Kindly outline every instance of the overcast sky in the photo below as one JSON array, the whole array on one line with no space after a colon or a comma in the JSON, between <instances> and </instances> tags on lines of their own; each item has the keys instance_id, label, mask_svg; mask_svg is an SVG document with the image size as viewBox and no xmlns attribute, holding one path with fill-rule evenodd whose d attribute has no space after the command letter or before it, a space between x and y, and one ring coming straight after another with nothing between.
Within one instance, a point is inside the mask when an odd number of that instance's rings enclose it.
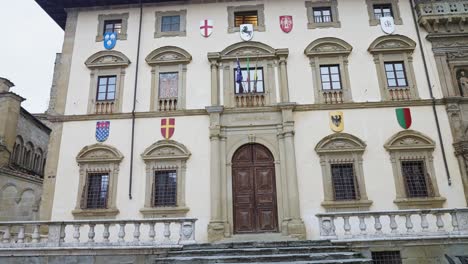
<instances>
[{"instance_id":1,"label":"overcast sky","mask_svg":"<svg viewBox=\"0 0 468 264\"><path fill-rule=\"evenodd\" d=\"M21 105L32 113L42 113L47 109L51 84L52 80L55 57L61 50L63 39L63 31L40 7L34 0L16 0L12 1L0 0L0 76L8 79L16 85L12 91L27 99Z\"/></svg>"}]
</instances>

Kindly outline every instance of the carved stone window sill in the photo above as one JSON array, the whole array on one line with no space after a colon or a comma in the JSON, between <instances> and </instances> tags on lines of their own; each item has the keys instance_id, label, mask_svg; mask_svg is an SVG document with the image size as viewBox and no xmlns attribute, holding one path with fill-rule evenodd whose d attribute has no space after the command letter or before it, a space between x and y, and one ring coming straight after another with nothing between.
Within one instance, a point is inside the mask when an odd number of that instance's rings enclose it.
<instances>
[{"instance_id":1,"label":"carved stone window sill","mask_svg":"<svg viewBox=\"0 0 468 264\"><path fill-rule=\"evenodd\" d=\"M190 209L187 207L158 207L150 208L146 207L139 210L143 214L144 218L150 218L169 217L184 217Z\"/></svg>"},{"instance_id":2,"label":"carved stone window sill","mask_svg":"<svg viewBox=\"0 0 468 264\"><path fill-rule=\"evenodd\" d=\"M398 207L400 209L425 209L438 208L442 208L444 203L447 199L443 197L428 197L426 198L399 198L394 200L394 202Z\"/></svg>"},{"instance_id":3,"label":"carved stone window sill","mask_svg":"<svg viewBox=\"0 0 468 264\"><path fill-rule=\"evenodd\" d=\"M370 207L373 203L373 201L369 200L351 200L347 201L324 201L320 204L328 211L345 211L343 210L350 211L368 211Z\"/></svg>"},{"instance_id":4,"label":"carved stone window sill","mask_svg":"<svg viewBox=\"0 0 468 264\"><path fill-rule=\"evenodd\" d=\"M107 219L111 218L115 218L116 215L119 214L119 210L115 208L110 208L112 209L76 209L72 211L73 216L76 218L92 218L94 219L99 218L103 218Z\"/></svg>"},{"instance_id":5,"label":"carved stone window sill","mask_svg":"<svg viewBox=\"0 0 468 264\"><path fill-rule=\"evenodd\" d=\"M315 23L308 23L308 29L325 28L340 28L341 26L341 24L338 20L337 22L333 22Z\"/></svg>"}]
</instances>

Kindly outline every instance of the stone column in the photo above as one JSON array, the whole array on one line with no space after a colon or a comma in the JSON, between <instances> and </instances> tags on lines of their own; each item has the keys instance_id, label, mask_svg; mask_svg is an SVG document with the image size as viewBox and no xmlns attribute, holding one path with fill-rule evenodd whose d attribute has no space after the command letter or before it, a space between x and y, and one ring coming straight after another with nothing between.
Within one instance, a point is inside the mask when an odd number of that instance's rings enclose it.
<instances>
[{"instance_id":1,"label":"stone column","mask_svg":"<svg viewBox=\"0 0 468 264\"><path fill-rule=\"evenodd\" d=\"M208 241L214 241L221 240L224 236L224 227L225 219L223 219L222 202L222 186L220 150L221 133L220 120L220 116L223 110L219 105L218 107L207 107L207 111L210 115L210 180L211 214L210 222L208 226Z\"/></svg>"},{"instance_id":2,"label":"stone column","mask_svg":"<svg viewBox=\"0 0 468 264\"><path fill-rule=\"evenodd\" d=\"M209 53L208 56L211 66L211 104L212 106L216 106L220 105L219 94L219 65L218 60L220 57L219 53Z\"/></svg>"},{"instance_id":3,"label":"stone column","mask_svg":"<svg viewBox=\"0 0 468 264\"><path fill-rule=\"evenodd\" d=\"M468 170L467 172L468 166L467 162L468 156L468 141L461 141L463 142L454 143L455 153L456 156L458 161L460 171L462 179L463 189L464 189L465 199L467 205L468 207Z\"/></svg>"},{"instance_id":4,"label":"stone column","mask_svg":"<svg viewBox=\"0 0 468 264\"><path fill-rule=\"evenodd\" d=\"M287 64L288 50L286 49L279 49L278 51L277 49L277 54L279 57L279 81L281 98L281 102L289 102L289 94L288 81L287 68Z\"/></svg>"},{"instance_id":5,"label":"stone column","mask_svg":"<svg viewBox=\"0 0 468 264\"><path fill-rule=\"evenodd\" d=\"M7 79L0 77L0 167L8 165L10 161L10 157L13 151L16 139L17 127L18 120L20 115L21 103L25 99L13 93L9 89L15 85Z\"/></svg>"}]
</instances>

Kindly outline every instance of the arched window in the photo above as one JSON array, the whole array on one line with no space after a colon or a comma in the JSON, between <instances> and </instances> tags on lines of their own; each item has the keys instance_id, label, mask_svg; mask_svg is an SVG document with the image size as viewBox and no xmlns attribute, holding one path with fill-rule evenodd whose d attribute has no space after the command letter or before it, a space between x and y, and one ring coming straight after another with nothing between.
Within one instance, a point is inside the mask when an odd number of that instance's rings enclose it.
<instances>
[{"instance_id":1,"label":"arched window","mask_svg":"<svg viewBox=\"0 0 468 264\"><path fill-rule=\"evenodd\" d=\"M25 153L22 166L24 168L30 170L32 169L32 167L34 156L34 146L31 142L27 142L25 146Z\"/></svg>"}]
</instances>

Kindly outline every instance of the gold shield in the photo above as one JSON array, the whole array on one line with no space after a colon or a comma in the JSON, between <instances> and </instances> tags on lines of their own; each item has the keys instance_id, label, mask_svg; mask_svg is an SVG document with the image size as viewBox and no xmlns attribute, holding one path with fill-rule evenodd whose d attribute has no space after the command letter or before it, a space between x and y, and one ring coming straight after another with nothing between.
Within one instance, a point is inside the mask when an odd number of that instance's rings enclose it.
<instances>
[{"instance_id":1,"label":"gold shield","mask_svg":"<svg viewBox=\"0 0 468 264\"><path fill-rule=\"evenodd\" d=\"M337 132L342 132L344 129L344 117L343 112L339 111L334 111L329 113L329 117L330 127L332 131Z\"/></svg>"}]
</instances>

